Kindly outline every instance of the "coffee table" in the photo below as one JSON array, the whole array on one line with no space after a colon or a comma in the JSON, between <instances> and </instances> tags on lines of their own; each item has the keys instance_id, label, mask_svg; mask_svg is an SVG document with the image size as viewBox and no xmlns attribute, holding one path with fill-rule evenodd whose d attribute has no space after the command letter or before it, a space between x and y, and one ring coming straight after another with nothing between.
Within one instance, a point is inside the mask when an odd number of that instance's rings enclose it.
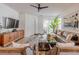
<instances>
[{"instance_id":1,"label":"coffee table","mask_svg":"<svg viewBox=\"0 0 79 59\"><path fill-rule=\"evenodd\" d=\"M38 46L36 45L34 45L34 49L35 48L33 52L35 56L36 55L58 55L60 51L58 47L54 46L52 47L48 50L39 50Z\"/></svg>"}]
</instances>

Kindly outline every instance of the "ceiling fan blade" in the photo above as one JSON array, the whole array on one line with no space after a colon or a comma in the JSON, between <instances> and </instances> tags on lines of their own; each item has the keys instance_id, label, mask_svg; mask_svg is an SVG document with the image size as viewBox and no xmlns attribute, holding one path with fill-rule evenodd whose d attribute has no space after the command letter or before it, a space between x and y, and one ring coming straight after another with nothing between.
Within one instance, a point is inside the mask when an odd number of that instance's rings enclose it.
<instances>
[{"instance_id":1,"label":"ceiling fan blade","mask_svg":"<svg viewBox=\"0 0 79 59\"><path fill-rule=\"evenodd\" d=\"M40 9L48 8L48 6L44 6L46 7L40 7Z\"/></svg>"},{"instance_id":2,"label":"ceiling fan blade","mask_svg":"<svg viewBox=\"0 0 79 59\"><path fill-rule=\"evenodd\" d=\"M33 7L38 8L37 6L31 5L29 5Z\"/></svg>"}]
</instances>

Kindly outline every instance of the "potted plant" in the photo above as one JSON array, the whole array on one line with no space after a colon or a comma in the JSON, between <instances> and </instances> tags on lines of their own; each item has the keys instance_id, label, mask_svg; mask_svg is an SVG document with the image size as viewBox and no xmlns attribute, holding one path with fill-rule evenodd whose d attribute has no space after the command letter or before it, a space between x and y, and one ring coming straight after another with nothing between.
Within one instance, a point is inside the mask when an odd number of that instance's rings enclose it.
<instances>
[{"instance_id":1,"label":"potted plant","mask_svg":"<svg viewBox=\"0 0 79 59\"><path fill-rule=\"evenodd\" d=\"M56 42L55 38L51 38L53 39L48 40L48 45L49 43L52 47L57 44L56 43Z\"/></svg>"},{"instance_id":2,"label":"potted plant","mask_svg":"<svg viewBox=\"0 0 79 59\"><path fill-rule=\"evenodd\" d=\"M51 28L52 28L54 33L56 33L57 30L59 25L61 22L58 16L56 16L51 22L49 26Z\"/></svg>"},{"instance_id":3,"label":"potted plant","mask_svg":"<svg viewBox=\"0 0 79 59\"><path fill-rule=\"evenodd\" d=\"M49 34L47 40L48 38L48 43L52 46L56 45L56 41L54 37L53 36Z\"/></svg>"}]
</instances>

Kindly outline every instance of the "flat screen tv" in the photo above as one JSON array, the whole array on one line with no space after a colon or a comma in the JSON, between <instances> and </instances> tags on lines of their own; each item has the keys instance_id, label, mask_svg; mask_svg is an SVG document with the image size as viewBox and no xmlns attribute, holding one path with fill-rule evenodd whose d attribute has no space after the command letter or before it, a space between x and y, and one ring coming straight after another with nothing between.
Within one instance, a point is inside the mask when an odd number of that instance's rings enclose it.
<instances>
[{"instance_id":1,"label":"flat screen tv","mask_svg":"<svg viewBox=\"0 0 79 59\"><path fill-rule=\"evenodd\" d=\"M15 20L15 26L13 27L18 28L19 26L19 20Z\"/></svg>"},{"instance_id":2,"label":"flat screen tv","mask_svg":"<svg viewBox=\"0 0 79 59\"><path fill-rule=\"evenodd\" d=\"M14 28L15 23L15 19L9 18L7 18L6 21L6 26L7 30L9 28Z\"/></svg>"}]
</instances>

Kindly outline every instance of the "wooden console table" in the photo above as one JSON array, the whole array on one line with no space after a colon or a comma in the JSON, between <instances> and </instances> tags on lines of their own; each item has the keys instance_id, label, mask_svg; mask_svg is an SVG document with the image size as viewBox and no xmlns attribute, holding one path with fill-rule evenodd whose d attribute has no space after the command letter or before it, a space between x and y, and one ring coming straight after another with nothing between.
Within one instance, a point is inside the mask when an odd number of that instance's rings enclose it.
<instances>
[{"instance_id":1,"label":"wooden console table","mask_svg":"<svg viewBox=\"0 0 79 59\"><path fill-rule=\"evenodd\" d=\"M2 46L2 47L10 45L12 41L18 41L20 39L24 38L24 30L18 30L14 32L10 32L2 33L0 35L0 46Z\"/></svg>"}]
</instances>

